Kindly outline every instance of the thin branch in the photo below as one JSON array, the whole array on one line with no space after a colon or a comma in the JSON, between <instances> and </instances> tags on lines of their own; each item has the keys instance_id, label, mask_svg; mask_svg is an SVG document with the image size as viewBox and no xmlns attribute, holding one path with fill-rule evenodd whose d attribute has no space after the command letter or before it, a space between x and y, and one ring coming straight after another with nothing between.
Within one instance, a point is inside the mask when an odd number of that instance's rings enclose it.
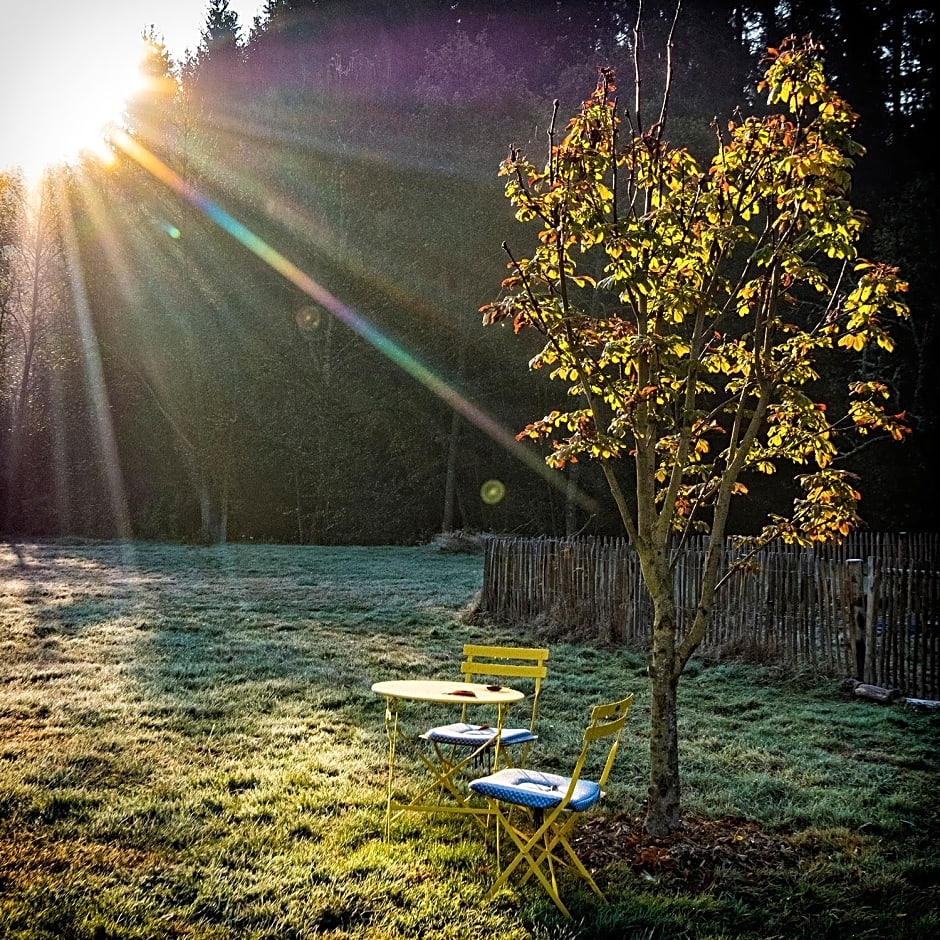
<instances>
[{"instance_id":1,"label":"thin branch","mask_svg":"<svg viewBox=\"0 0 940 940\"><path fill-rule=\"evenodd\" d=\"M641 31L641 24L643 13L643 1L638 2L637 15L633 29L634 45L634 91L635 95L634 110L636 122L634 136L642 136L643 128L641 113L641 97L642 81L640 73L639 50Z\"/></svg>"},{"instance_id":2,"label":"thin branch","mask_svg":"<svg viewBox=\"0 0 940 940\"><path fill-rule=\"evenodd\" d=\"M549 142L549 153L548 158L550 183L554 183L556 178L556 165L557 157L555 147L555 129L557 116L559 109L560 100L556 98L553 102L553 109L551 121L547 134Z\"/></svg>"},{"instance_id":3,"label":"thin branch","mask_svg":"<svg viewBox=\"0 0 940 940\"><path fill-rule=\"evenodd\" d=\"M674 45L674 36L681 7L681 0L677 0L675 11L667 40L666 47L667 60L665 72L665 82L660 116L657 128L657 141L661 141L667 115L673 76L673 60L672 56Z\"/></svg>"}]
</instances>

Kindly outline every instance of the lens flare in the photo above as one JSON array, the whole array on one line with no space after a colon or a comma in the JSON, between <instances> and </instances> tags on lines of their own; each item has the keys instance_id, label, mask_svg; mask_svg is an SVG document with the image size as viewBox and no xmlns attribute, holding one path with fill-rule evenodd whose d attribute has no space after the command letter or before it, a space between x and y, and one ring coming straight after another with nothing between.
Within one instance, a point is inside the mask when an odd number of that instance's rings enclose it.
<instances>
[{"instance_id":1,"label":"lens flare","mask_svg":"<svg viewBox=\"0 0 940 940\"><path fill-rule=\"evenodd\" d=\"M495 479L490 479L483 483L480 492L481 500L488 505L495 505L502 501L506 492L506 488L502 481Z\"/></svg>"},{"instance_id":2,"label":"lens flare","mask_svg":"<svg viewBox=\"0 0 940 940\"><path fill-rule=\"evenodd\" d=\"M319 328L321 321L321 312L318 307L311 305L305 305L298 310L295 315L295 321L299 329L306 332L312 332Z\"/></svg>"}]
</instances>

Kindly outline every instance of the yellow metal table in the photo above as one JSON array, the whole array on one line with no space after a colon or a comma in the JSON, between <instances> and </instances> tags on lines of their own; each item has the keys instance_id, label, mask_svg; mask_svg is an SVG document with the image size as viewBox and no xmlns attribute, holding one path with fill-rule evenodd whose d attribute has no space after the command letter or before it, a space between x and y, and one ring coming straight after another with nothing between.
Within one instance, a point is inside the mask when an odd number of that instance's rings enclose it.
<instances>
[{"instance_id":1,"label":"yellow metal table","mask_svg":"<svg viewBox=\"0 0 940 940\"><path fill-rule=\"evenodd\" d=\"M375 682L371 687L374 694L386 698L385 725L389 748L385 838L389 837L392 820L405 811L433 813L458 813L476 817L490 814L489 806L474 806L459 789L452 768L443 767L421 748L420 737L403 732L399 720L399 705L401 701L413 701L455 706L488 706L497 710L493 741L487 741L460 763L460 767L492 747L494 751L494 765L499 766L499 737L508 708L525 697L524 692L504 686L437 680L416 679ZM405 744L427 768L432 776L431 782L408 803L395 802L393 794L397 752L400 744ZM439 797L436 802L427 800L428 795L436 791ZM449 802L441 801L449 796Z\"/></svg>"}]
</instances>

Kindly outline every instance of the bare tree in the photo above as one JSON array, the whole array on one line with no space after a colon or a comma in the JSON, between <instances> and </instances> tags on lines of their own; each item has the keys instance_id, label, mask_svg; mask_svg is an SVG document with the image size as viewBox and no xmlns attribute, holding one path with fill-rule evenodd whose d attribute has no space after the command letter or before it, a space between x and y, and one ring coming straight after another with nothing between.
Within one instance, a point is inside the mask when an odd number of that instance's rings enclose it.
<instances>
[{"instance_id":1,"label":"bare tree","mask_svg":"<svg viewBox=\"0 0 940 940\"><path fill-rule=\"evenodd\" d=\"M51 324L67 302L65 265L58 229L58 207L51 195L52 175L48 173L39 186L30 189L20 180L8 180L4 188L4 220L3 267L0 279L0 414L2 418L2 467L4 487L3 524L8 531L30 522L22 513L21 490L25 459L31 437L43 420L42 408L37 406L39 364L51 354Z\"/></svg>"}]
</instances>

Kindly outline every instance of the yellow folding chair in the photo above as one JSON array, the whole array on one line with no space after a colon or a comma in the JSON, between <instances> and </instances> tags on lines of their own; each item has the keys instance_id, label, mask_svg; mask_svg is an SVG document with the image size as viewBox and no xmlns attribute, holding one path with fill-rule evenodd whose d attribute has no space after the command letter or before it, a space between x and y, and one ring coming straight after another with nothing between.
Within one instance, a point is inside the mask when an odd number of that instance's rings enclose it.
<instances>
[{"instance_id":1,"label":"yellow folding chair","mask_svg":"<svg viewBox=\"0 0 940 940\"><path fill-rule=\"evenodd\" d=\"M623 728L633 702L633 694L618 701L596 705L591 710L590 721L584 733L582 749L570 776L521 768L505 768L471 781L469 786L474 793L486 797L497 822L497 857L499 865L499 837L502 830L508 834L518 851L509 864L501 871L488 896L492 896L507 883L511 875L525 862L528 867L520 882L535 875L566 918L572 917L560 896L556 875L557 866L577 872L603 901L605 896L572 847L569 840L577 819L601 800L616 756ZM603 739L607 744L607 752L600 776L593 780L582 776L593 745ZM510 811L518 806L528 811L523 816L530 824L516 823L517 813L510 817Z\"/></svg>"},{"instance_id":2,"label":"yellow folding chair","mask_svg":"<svg viewBox=\"0 0 940 940\"><path fill-rule=\"evenodd\" d=\"M489 771L495 762L508 761L515 765L524 765L530 745L538 737L535 731L542 685L547 674L548 648L518 647L466 644L460 669L465 682L473 683L488 682L504 686L531 688L528 725L524 727L493 727L487 724L467 723L467 706L462 707L459 722L433 727L420 736L433 747L433 761L425 760L435 777L432 786L438 789L441 795L449 791L460 805L466 805L457 782L458 775L471 772L484 759Z\"/></svg>"}]
</instances>

